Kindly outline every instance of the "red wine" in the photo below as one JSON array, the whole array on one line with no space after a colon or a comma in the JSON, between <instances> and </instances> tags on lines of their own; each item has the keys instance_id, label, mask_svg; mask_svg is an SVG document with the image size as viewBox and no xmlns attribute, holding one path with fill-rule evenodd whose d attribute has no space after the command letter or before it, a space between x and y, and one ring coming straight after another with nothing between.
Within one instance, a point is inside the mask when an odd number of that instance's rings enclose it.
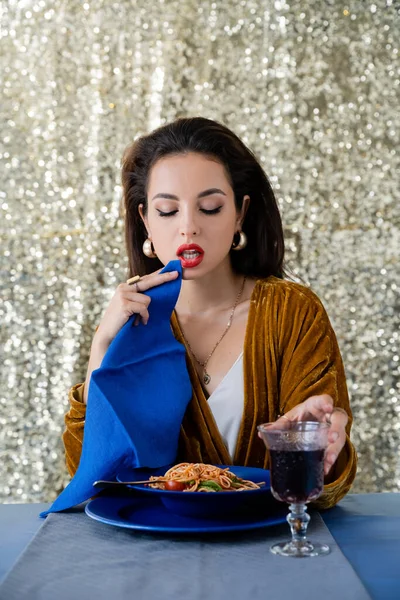
<instances>
[{"instance_id":1,"label":"red wine","mask_svg":"<svg viewBox=\"0 0 400 600\"><path fill-rule=\"evenodd\" d=\"M270 463L272 493L278 499L285 502L298 503L308 502L317 498L322 491L324 474L323 469L324 449L307 451L284 451L270 450L270 454L271 464Z\"/></svg>"}]
</instances>

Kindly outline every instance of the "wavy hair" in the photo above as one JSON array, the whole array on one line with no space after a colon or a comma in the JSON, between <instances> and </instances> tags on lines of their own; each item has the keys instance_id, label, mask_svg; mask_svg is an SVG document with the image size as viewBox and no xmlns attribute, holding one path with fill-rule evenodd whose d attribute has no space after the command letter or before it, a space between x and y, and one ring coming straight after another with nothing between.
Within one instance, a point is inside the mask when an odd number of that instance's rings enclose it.
<instances>
[{"instance_id":1,"label":"wavy hair","mask_svg":"<svg viewBox=\"0 0 400 600\"><path fill-rule=\"evenodd\" d=\"M220 162L224 167L233 190L237 210L241 211L244 195L250 195L250 203L242 227L247 236L248 244L242 251L231 251L231 264L235 272L258 278L265 278L272 275L282 279L284 275L284 239L281 219L277 203L268 178L254 155L239 138L236 134L222 124L212 120L200 117L180 118L155 130L149 134L139 138L125 150L122 160L122 178L126 249L129 261L129 276L149 274L163 266L159 259L151 259L143 254L142 245L148 236L138 210L139 205L143 204L144 213L147 213L147 192L150 173L152 168L158 160L169 155L175 155L193 152L212 157Z\"/></svg>"}]
</instances>

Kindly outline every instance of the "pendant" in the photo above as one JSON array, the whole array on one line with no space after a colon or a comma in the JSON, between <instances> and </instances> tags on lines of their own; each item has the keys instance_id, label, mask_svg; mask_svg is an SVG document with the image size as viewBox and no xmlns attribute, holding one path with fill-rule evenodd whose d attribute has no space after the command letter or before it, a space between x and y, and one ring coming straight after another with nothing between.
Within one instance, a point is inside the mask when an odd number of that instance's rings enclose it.
<instances>
[{"instance_id":1,"label":"pendant","mask_svg":"<svg viewBox=\"0 0 400 600\"><path fill-rule=\"evenodd\" d=\"M205 385L208 385L210 383L211 379L210 375L205 371L204 372L203 377L203 381Z\"/></svg>"}]
</instances>

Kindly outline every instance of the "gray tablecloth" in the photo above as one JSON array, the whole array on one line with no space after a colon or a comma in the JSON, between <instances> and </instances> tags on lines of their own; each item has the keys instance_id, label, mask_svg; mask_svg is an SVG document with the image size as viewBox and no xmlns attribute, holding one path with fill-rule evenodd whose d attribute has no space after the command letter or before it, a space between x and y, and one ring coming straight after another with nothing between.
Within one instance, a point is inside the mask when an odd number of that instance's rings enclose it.
<instances>
[{"instance_id":1,"label":"gray tablecloth","mask_svg":"<svg viewBox=\"0 0 400 600\"><path fill-rule=\"evenodd\" d=\"M288 600L337 599L365 600L370 598L358 577L339 549L318 513L313 513L309 534L314 540L328 543L332 549L331 555L309 559L294 559L275 556L269 552L269 546L276 541L281 541L289 537L289 528L285 525L237 534L184 537L140 533L95 522L79 510L66 513L50 515L8 575L0 588L0 600L93 600L144 600L185 598L189 600L221 599L228 600Z\"/></svg>"}]
</instances>

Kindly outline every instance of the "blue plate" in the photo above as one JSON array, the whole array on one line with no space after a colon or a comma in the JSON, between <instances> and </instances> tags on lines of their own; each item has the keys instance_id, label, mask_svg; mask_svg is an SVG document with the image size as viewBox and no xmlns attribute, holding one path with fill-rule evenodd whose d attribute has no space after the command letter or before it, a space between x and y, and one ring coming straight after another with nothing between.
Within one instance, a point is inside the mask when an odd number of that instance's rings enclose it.
<instances>
[{"instance_id":1,"label":"blue plate","mask_svg":"<svg viewBox=\"0 0 400 600\"><path fill-rule=\"evenodd\" d=\"M232 518L216 519L194 518L175 514L164 507L159 498L134 492L123 495L102 495L89 502L85 508L86 514L99 522L124 528L142 531L180 534L213 533L249 530L272 526L286 522L287 507L283 504L275 507L275 514L254 516L249 515Z\"/></svg>"},{"instance_id":2,"label":"blue plate","mask_svg":"<svg viewBox=\"0 0 400 600\"><path fill-rule=\"evenodd\" d=\"M229 466L230 471L240 478L250 480L256 483L264 482L266 484L258 489L239 491L225 491L214 493L207 493L174 491L155 489L145 485L134 486L135 490L158 498L168 510L178 515L196 518L217 519L261 511L265 512L271 504L275 504L270 489L270 475L268 470L239 466ZM152 475L164 475L169 466L156 469L140 469L126 468L117 473L118 481L131 481L147 479ZM217 465L223 469L226 465Z\"/></svg>"}]
</instances>

